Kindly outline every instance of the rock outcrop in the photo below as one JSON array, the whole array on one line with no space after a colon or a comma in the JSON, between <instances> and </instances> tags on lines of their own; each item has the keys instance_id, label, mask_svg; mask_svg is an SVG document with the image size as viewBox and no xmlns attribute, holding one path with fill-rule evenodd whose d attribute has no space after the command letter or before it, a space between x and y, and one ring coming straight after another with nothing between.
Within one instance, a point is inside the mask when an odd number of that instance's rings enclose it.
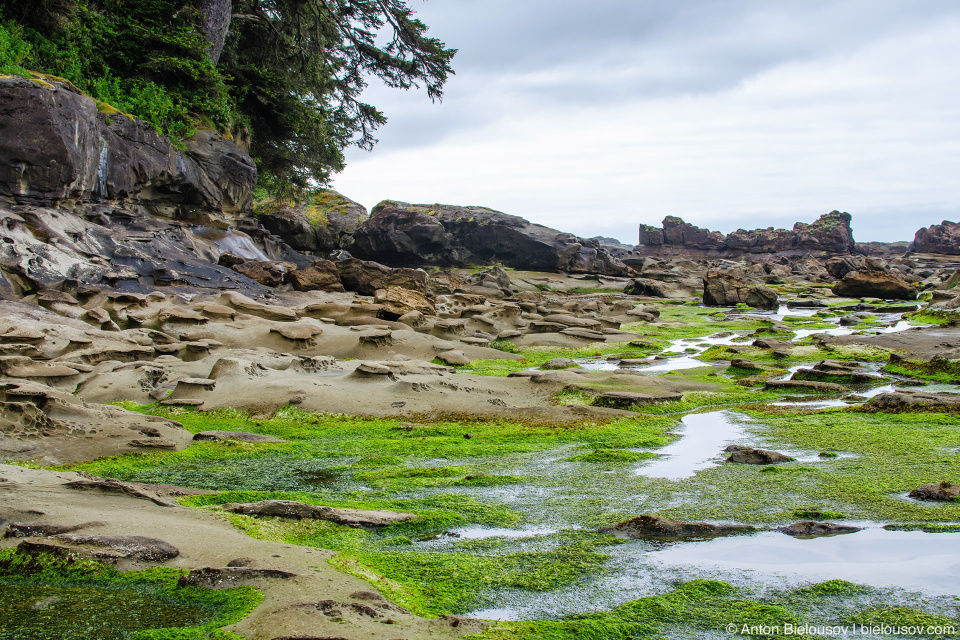
<instances>
[{"instance_id":1,"label":"rock outcrop","mask_svg":"<svg viewBox=\"0 0 960 640\"><path fill-rule=\"evenodd\" d=\"M0 77L0 194L25 204L55 206L68 201L117 201L149 207L153 213L185 219L202 210L233 214L249 210L258 172L252 158L233 142L209 130L198 131L181 150L145 122L108 109L100 110L97 103L67 83Z\"/></svg>"},{"instance_id":2,"label":"rock outcrop","mask_svg":"<svg viewBox=\"0 0 960 640\"><path fill-rule=\"evenodd\" d=\"M324 253L338 249L342 238L353 233L369 216L365 207L334 191L323 190L313 195L311 202L293 206L275 203L259 204L255 211L258 220L267 230L281 238L294 249L299 251Z\"/></svg>"},{"instance_id":3,"label":"rock outcrop","mask_svg":"<svg viewBox=\"0 0 960 640\"><path fill-rule=\"evenodd\" d=\"M239 289L258 294L267 292L261 284L217 263L221 254L229 252L249 261L285 260L306 267L312 260L299 256L248 216L258 172L252 158L232 141L210 130L201 130L180 145L156 133L151 126L86 97L68 82L0 77L0 296L14 299L44 288L76 288L83 285L143 292L162 286L189 289Z\"/></svg>"},{"instance_id":4,"label":"rock outcrop","mask_svg":"<svg viewBox=\"0 0 960 640\"><path fill-rule=\"evenodd\" d=\"M907 253L931 253L953 255L960 255L960 224L944 220L938 225L933 225L919 229L915 234L914 240L907 248Z\"/></svg>"},{"instance_id":5,"label":"rock outcrop","mask_svg":"<svg viewBox=\"0 0 960 640\"><path fill-rule=\"evenodd\" d=\"M532 270L628 275L629 269L594 240L589 240L529 222L522 218L482 207L442 205L416 205L384 200L373 209L371 217L360 225L350 238L341 241L341 246L358 257L372 259L394 266L457 266L498 263L510 267Z\"/></svg>"},{"instance_id":6,"label":"rock outcrop","mask_svg":"<svg viewBox=\"0 0 960 640\"><path fill-rule=\"evenodd\" d=\"M665 216L661 228L640 224L639 235L639 244L634 251L640 255L694 255L714 257L726 257L750 254L777 253L791 255L853 254L858 252L850 226L851 216L847 213L834 211L822 216L811 224L797 222L791 230L769 228L746 231L741 229L727 235L692 225L675 216Z\"/></svg>"}]
</instances>

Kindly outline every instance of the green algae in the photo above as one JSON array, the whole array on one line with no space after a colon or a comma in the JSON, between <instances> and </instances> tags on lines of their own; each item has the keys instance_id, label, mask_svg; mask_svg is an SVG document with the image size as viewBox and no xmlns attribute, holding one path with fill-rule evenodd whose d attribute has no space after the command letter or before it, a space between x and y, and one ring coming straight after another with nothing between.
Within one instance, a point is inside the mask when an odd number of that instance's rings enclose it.
<instances>
[{"instance_id":1,"label":"green algae","mask_svg":"<svg viewBox=\"0 0 960 640\"><path fill-rule=\"evenodd\" d=\"M262 601L262 593L250 586L219 590L176 585L184 570L163 567L124 573L104 564L71 556L63 557L46 554L24 554L15 549L0 550L0 591L5 606L0 607L0 638L37 639L74 639L99 638L105 640L145 640L218 638L224 640L240 637L222 630L224 626L239 621Z\"/></svg>"},{"instance_id":2,"label":"green algae","mask_svg":"<svg viewBox=\"0 0 960 640\"><path fill-rule=\"evenodd\" d=\"M608 463L627 463L656 458L657 454L650 452L641 452L618 449L596 449L591 452L580 454L565 459L568 461L575 462Z\"/></svg>"},{"instance_id":3,"label":"green algae","mask_svg":"<svg viewBox=\"0 0 960 640\"><path fill-rule=\"evenodd\" d=\"M940 357L935 357L928 361L916 361L900 358L892 359L882 367L882 371L899 375L950 384L960 384L960 360L952 360Z\"/></svg>"}]
</instances>

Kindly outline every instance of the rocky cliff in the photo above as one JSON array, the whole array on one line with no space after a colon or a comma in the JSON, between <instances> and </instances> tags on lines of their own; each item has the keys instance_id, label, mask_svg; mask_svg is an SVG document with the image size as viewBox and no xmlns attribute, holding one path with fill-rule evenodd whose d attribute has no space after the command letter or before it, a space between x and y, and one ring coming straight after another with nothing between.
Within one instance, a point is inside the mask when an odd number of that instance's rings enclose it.
<instances>
[{"instance_id":1,"label":"rocky cliff","mask_svg":"<svg viewBox=\"0 0 960 640\"><path fill-rule=\"evenodd\" d=\"M0 294L16 297L47 288L102 286L135 292L153 287L239 289L260 293L267 292L260 284L216 263L221 253L230 252L251 259L281 259L303 265L312 261L292 251L249 217L257 175L252 157L232 141L210 130L200 131L180 145L156 133L152 127L85 96L67 82L0 77Z\"/></svg>"},{"instance_id":2,"label":"rocky cliff","mask_svg":"<svg viewBox=\"0 0 960 640\"><path fill-rule=\"evenodd\" d=\"M796 223L791 230L770 228L766 229L746 230L741 229L727 235L692 225L677 217L666 216L660 229L647 225L639 225L639 244L633 252L639 255L685 255L707 257L729 257L751 254L775 253L789 255L847 254L858 252L850 227L851 217L848 213L834 211L822 216L812 224Z\"/></svg>"},{"instance_id":3,"label":"rocky cliff","mask_svg":"<svg viewBox=\"0 0 960 640\"><path fill-rule=\"evenodd\" d=\"M960 255L960 224L945 220L938 225L933 225L919 229L916 233L913 241L906 251L914 253L930 253L952 255Z\"/></svg>"},{"instance_id":4,"label":"rocky cliff","mask_svg":"<svg viewBox=\"0 0 960 640\"><path fill-rule=\"evenodd\" d=\"M529 222L522 218L482 207L441 205L417 205L385 200L374 208L369 219L365 221L350 235L341 240L340 246L358 257L374 260L393 266L420 266L424 265L455 266L498 263L519 269L624 275L630 270L596 241L583 238Z\"/></svg>"}]
</instances>

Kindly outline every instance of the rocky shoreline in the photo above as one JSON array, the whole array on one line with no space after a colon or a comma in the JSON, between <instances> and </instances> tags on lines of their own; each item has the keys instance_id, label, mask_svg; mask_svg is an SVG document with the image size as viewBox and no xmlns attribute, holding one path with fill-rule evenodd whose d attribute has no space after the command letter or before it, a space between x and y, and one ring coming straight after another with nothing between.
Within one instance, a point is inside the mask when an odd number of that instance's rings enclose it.
<instances>
[{"instance_id":1,"label":"rocky shoreline","mask_svg":"<svg viewBox=\"0 0 960 640\"><path fill-rule=\"evenodd\" d=\"M955 362L960 356L957 224L948 222L918 231L910 247L855 243L848 214L834 211L807 226L718 234L667 216L661 229L641 225L637 247L575 236L483 207L382 202L370 212L343 195L325 191L306 203L254 202L255 164L236 142L202 130L181 149L125 115L107 113L66 83L0 78L0 451L0 548L92 558L128 571L159 565L184 570L184 584L207 587L257 586L265 601L227 630L248 638L409 638L502 637L495 622L463 617L421 576L408 585L389 563L398 546L430 541L479 515L424 506L421 487L481 487L522 482L509 468L487 473L501 455L549 450L554 464L639 463L677 436L675 417L716 405L744 407L776 425L764 437L800 448L801 436L777 422L797 393L829 400L883 442L878 414L919 421L929 415L957 427ZM801 519L802 505L750 507L742 522L730 523L731 504L697 518L696 505L653 482L645 490L662 502L604 505L580 521L563 510L569 536L588 530L630 539L740 535L766 523L800 539L858 532L829 511ZM859 519L937 522L956 519L957 443L943 442L947 463L929 463L881 496L832 496L823 502ZM171 483L133 480L194 456L218 468L276 455L278 464L328 460L319 472L352 477L350 492L297 492L279 480L248 486L213 478L203 463ZM826 449L815 462L748 443L709 453L717 478L741 488L808 473L830 480L828 441L812 441ZM347 436L301 436L284 414L306 431L325 420L368 419ZM533 591L577 584L579 576L561 574L546 587L513 575L504 588ZM384 424L380 451L351 449ZM580 547L556 566L594 566ZM485 507L506 522L511 507L485 496ZM84 463L120 469L119 480L87 472ZM800 422L824 409L815 402L796 410ZM365 556L364 544L388 546L384 556ZM925 379L949 386L946 390L917 390ZM876 450L857 452L875 470ZM800 482L785 493L809 498ZM561 461L558 451L587 448ZM293 540L321 540L338 550Z\"/></svg>"}]
</instances>

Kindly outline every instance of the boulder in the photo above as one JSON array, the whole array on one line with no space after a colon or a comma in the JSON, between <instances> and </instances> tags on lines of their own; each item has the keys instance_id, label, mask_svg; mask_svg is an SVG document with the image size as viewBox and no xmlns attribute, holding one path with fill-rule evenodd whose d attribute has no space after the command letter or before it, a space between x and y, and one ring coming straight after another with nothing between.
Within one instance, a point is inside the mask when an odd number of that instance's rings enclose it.
<instances>
[{"instance_id":1,"label":"boulder","mask_svg":"<svg viewBox=\"0 0 960 640\"><path fill-rule=\"evenodd\" d=\"M672 539L681 538L702 538L729 535L754 531L753 527L742 525L714 524L703 522L689 522L675 521L657 516L644 515L610 526L600 528L599 533L608 533L624 539L664 538Z\"/></svg>"},{"instance_id":2,"label":"boulder","mask_svg":"<svg viewBox=\"0 0 960 640\"><path fill-rule=\"evenodd\" d=\"M247 260L242 262L234 263L230 268L242 274L259 283L269 287L276 287L283 283L285 277L290 267L294 265L271 261L265 261Z\"/></svg>"},{"instance_id":3,"label":"boulder","mask_svg":"<svg viewBox=\"0 0 960 640\"><path fill-rule=\"evenodd\" d=\"M667 298L671 297L671 293L675 291L676 287L664 282L644 277L645 278L635 278L624 288L624 293L630 295L663 298Z\"/></svg>"},{"instance_id":4,"label":"boulder","mask_svg":"<svg viewBox=\"0 0 960 640\"><path fill-rule=\"evenodd\" d=\"M316 290L336 292L344 292L344 287L341 281L340 274L336 264L329 260L319 260L302 269L292 270L285 275L285 281L291 284L296 291L312 291Z\"/></svg>"},{"instance_id":5,"label":"boulder","mask_svg":"<svg viewBox=\"0 0 960 640\"><path fill-rule=\"evenodd\" d=\"M777 464L794 461L795 459L778 452L768 450L743 448L733 451L725 461L731 463L758 465L764 465Z\"/></svg>"},{"instance_id":6,"label":"boulder","mask_svg":"<svg viewBox=\"0 0 960 640\"><path fill-rule=\"evenodd\" d=\"M732 273L720 270L710 270L703 276L703 304L709 306L734 306L741 303L757 308L774 310L778 308L778 299L776 293L770 289L761 285L752 285L744 281Z\"/></svg>"},{"instance_id":7,"label":"boulder","mask_svg":"<svg viewBox=\"0 0 960 640\"><path fill-rule=\"evenodd\" d=\"M892 272L869 270L871 271L856 271L848 272L833 288L833 294L842 297L859 298L868 297L885 299L908 300L914 300L917 296L917 289L897 275Z\"/></svg>"},{"instance_id":8,"label":"boulder","mask_svg":"<svg viewBox=\"0 0 960 640\"><path fill-rule=\"evenodd\" d=\"M464 207L448 205L416 205L388 200L380 203L373 209L371 216L353 234L353 243L348 248L355 255L379 260L396 266L418 266L422 265L455 266L497 263L505 266L530 270L628 275L629 269L594 240L588 240L529 222L522 218L482 207Z\"/></svg>"},{"instance_id":9,"label":"boulder","mask_svg":"<svg viewBox=\"0 0 960 640\"><path fill-rule=\"evenodd\" d=\"M925 484L910 492L909 497L921 500L938 501L960 501L960 484L945 482L933 483Z\"/></svg>"},{"instance_id":10,"label":"boulder","mask_svg":"<svg viewBox=\"0 0 960 640\"><path fill-rule=\"evenodd\" d=\"M399 287L426 295L427 273L421 269L403 268L392 268L376 262L360 260L355 258L335 262L340 275L341 282L346 290L355 292L365 295L374 295L378 289L386 289L391 286Z\"/></svg>"}]
</instances>

